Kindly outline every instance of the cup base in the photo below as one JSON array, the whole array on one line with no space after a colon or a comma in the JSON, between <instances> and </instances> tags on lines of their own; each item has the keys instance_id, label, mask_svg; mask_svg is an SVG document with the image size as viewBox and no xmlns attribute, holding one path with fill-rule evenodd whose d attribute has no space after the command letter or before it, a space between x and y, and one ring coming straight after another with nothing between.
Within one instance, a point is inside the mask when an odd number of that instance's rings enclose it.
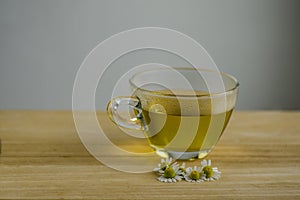
<instances>
[{"instance_id":1,"label":"cup base","mask_svg":"<svg viewBox=\"0 0 300 200\"><path fill-rule=\"evenodd\" d=\"M165 158L170 157L171 157L177 160L190 160L201 159L207 156L210 151L211 150L206 149L206 150L197 151L193 152L185 152L169 151L158 149L156 149L156 153L160 156Z\"/></svg>"}]
</instances>

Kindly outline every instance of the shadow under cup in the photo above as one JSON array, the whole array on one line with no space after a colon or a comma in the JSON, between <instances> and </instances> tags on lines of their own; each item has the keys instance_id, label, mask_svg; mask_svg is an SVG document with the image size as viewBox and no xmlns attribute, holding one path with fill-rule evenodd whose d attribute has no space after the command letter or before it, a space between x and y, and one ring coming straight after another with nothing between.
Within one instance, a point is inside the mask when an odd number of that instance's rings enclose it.
<instances>
[{"instance_id":1,"label":"shadow under cup","mask_svg":"<svg viewBox=\"0 0 300 200\"><path fill-rule=\"evenodd\" d=\"M110 119L119 126L126 128L138 130L142 130L150 145L156 150L157 154L163 157L172 157L178 159L188 159L203 158L211 151L218 141L227 125L235 105L238 91L238 83L236 79L230 75L224 73L212 71L190 68L173 68L169 69L158 69L141 72L133 76L130 80L133 93L131 97L116 97L109 102L107 109ZM128 109L124 117L124 107Z\"/></svg>"}]
</instances>

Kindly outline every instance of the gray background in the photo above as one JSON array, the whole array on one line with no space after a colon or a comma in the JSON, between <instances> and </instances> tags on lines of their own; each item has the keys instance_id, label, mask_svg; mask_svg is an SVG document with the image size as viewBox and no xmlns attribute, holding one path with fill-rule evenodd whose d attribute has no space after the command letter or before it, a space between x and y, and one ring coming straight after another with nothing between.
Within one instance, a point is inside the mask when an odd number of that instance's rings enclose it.
<instances>
[{"instance_id":1,"label":"gray background","mask_svg":"<svg viewBox=\"0 0 300 200\"><path fill-rule=\"evenodd\" d=\"M182 32L192 37L205 47L215 61L221 71L233 74L241 83L238 105L238 109L300 109L299 79L300 63L299 55L300 49L300 14L299 10L300 0L218 0L196 1L152 1L97 1L53 0L49 1L31 0L0 0L0 109L72 109L72 89L77 70L85 57L97 44L112 35L125 30L138 27L153 26L169 28ZM178 66L186 64L181 60L173 55L156 51L144 51L130 54L113 63L105 78L99 85L103 88L110 88L103 85L110 81L112 86L122 71L136 65L149 62L155 62ZM110 97L108 90L97 92L96 98L99 98L99 107L103 108Z\"/></svg>"}]
</instances>

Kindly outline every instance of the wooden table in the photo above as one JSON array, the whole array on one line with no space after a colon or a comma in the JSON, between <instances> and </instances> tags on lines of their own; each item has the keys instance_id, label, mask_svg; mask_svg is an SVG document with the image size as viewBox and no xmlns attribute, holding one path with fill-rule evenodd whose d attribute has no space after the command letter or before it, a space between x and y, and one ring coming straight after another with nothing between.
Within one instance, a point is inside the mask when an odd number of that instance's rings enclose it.
<instances>
[{"instance_id":1,"label":"wooden table","mask_svg":"<svg viewBox=\"0 0 300 200\"><path fill-rule=\"evenodd\" d=\"M90 155L82 144L76 132L71 112L67 111L0 111L0 138L2 142L2 153L0 157L0 199L149 199L261 199L300 199L300 112L292 111L273 111L235 112L224 134L215 149L208 157L222 172L222 178L215 182L207 182L200 184L189 183L182 181L178 183L161 183L156 180L156 175L152 173L137 174L125 173L106 167ZM100 118L105 121L105 126L113 133L121 131L107 120L103 113L99 113ZM188 165L198 164L198 161Z\"/></svg>"}]
</instances>

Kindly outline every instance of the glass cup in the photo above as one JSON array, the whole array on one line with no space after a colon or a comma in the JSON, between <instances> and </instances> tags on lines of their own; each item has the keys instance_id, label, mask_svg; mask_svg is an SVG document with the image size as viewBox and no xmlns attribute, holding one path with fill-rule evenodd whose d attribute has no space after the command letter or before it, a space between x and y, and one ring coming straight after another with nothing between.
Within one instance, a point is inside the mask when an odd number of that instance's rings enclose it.
<instances>
[{"instance_id":1,"label":"glass cup","mask_svg":"<svg viewBox=\"0 0 300 200\"><path fill-rule=\"evenodd\" d=\"M110 119L119 126L128 129L141 130L148 141L150 146L154 148L157 154L163 157L172 157L178 159L192 159L205 157L214 147L220 138L227 125L235 106L237 97L239 84L235 78L228 74L220 72L200 69L188 68L164 68L145 71L136 74L129 80L133 95L125 97L123 96L114 98L108 103L107 112Z\"/></svg>"}]
</instances>

